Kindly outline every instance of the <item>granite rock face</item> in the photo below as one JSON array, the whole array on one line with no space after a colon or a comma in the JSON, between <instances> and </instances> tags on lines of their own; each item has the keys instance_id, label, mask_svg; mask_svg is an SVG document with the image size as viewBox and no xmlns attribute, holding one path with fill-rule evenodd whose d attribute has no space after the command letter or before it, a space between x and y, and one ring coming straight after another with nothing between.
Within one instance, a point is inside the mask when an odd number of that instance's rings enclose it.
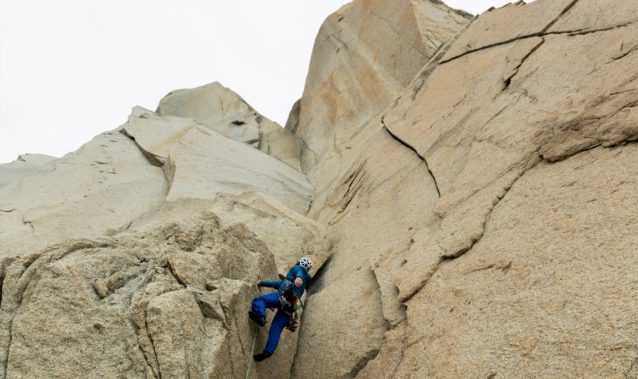
<instances>
[{"instance_id":1,"label":"granite rock face","mask_svg":"<svg viewBox=\"0 0 638 379\"><path fill-rule=\"evenodd\" d=\"M0 252L1 256L30 255L48 246L70 238L82 238L113 233L139 215L153 210L162 203L168 188L162 169L151 164L129 138L115 130L99 135L76 151L51 161L37 171L25 177L17 183L0 189L0 208L6 211L0 213Z\"/></svg>"},{"instance_id":2,"label":"granite rock face","mask_svg":"<svg viewBox=\"0 0 638 379\"><path fill-rule=\"evenodd\" d=\"M348 4L327 18L317 36L303 94L298 105L298 111L292 115L299 121L289 123L289 128L302 142L302 167L317 189L317 203L323 203L323 196L339 177L352 163L352 150L364 144L368 135L366 125L386 107L393 103L423 66L453 37L468 25L470 15L451 9L439 1L403 0L390 2L377 0L359 0Z\"/></svg>"},{"instance_id":3,"label":"granite rock face","mask_svg":"<svg viewBox=\"0 0 638 379\"><path fill-rule=\"evenodd\" d=\"M302 255L313 255L318 270L330 251L322 225L306 216L315 191L304 175L287 163L247 143L224 136L216 129L190 118L162 115L136 106L127 122L118 129L101 134L82 148L61 158L25 156L0 168L3 175L0 202L0 278L3 286L0 307L2 364L1 377L188 377L199 378L289 376L296 347L297 335L285 331L277 353L266 365L254 366L251 355L263 347L268 332L258 330L247 318L251 300L260 293L255 284L260 280L277 278ZM245 106L220 110L219 119L236 119L249 108L228 90L222 100ZM276 131L262 138L272 138L285 130ZM277 142L286 145L292 135Z\"/></svg>"},{"instance_id":4,"label":"granite rock face","mask_svg":"<svg viewBox=\"0 0 638 379\"><path fill-rule=\"evenodd\" d=\"M257 294L254 284L258 277L271 277L277 270L267 246L242 225L223 228L213 213L203 212L174 223L164 221L162 226L110 238L69 240L32 255L3 259L3 296L0 310L2 326L2 345L10 348L3 350L4 377L242 377L255 368L250 365L254 330L246 316L252 296ZM278 364L285 366L286 362L280 359Z\"/></svg>"},{"instance_id":5,"label":"granite rock face","mask_svg":"<svg viewBox=\"0 0 638 379\"><path fill-rule=\"evenodd\" d=\"M292 108L285 129L262 117L235 93L217 83L169 93L154 112L136 106L124 126L96 137L82 148L59 159L29 156L0 167L0 280L0 327L1 377L86 377L298 378L603 377L638 378L638 252L638 5L632 0L539 0L490 10L474 19L435 0L355 0L327 18L317 37L303 96ZM267 332L248 322L246 314L258 280L282 275L301 254L314 256L316 280L309 289L299 332L286 332L274 357L254 364L250 356L264 345Z\"/></svg>"},{"instance_id":6,"label":"granite rock face","mask_svg":"<svg viewBox=\"0 0 638 379\"><path fill-rule=\"evenodd\" d=\"M349 167L324 189L320 183L311 214L326 225L334 252L319 289L310 295L293 375L324 373L329 377L634 377L638 374L635 315L638 263L634 245L636 241L636 192L638 121L636 110L638 6L632 1L537 1L528 5L518 3L487 12L473 21L465 31L443 47L394 101L363 127L358 140L351 140L343 160ZM317 165L309 170L310 179L322 176ZM327 335L331 323L339 325L339 333ZM355 293L343 295L343 286Z\"/></svg>"}]
</instances>

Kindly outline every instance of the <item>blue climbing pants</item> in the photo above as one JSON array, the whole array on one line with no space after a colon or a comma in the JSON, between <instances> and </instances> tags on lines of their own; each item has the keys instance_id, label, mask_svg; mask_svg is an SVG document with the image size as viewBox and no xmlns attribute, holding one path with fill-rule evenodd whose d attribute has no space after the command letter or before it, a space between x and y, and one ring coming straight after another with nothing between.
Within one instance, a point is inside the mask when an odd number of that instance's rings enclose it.
<instances>
[{"instance_id":1,"label":"blue climbing pants","mask_svg":"<svg viewBox=\"0 0 638 379\"><path fill-rule=\"evenodd\" d=\"M254 313L261 317L266 317L266 308L274 309L278 310L271 324L267 342L264 351L272 355L276 349L280 339L281 333L288 324L289 322L289 317L287 313L281 310L281 305L279 301L279 292L272 292L255 298L252 303L252 309Z\"/></svg>"}]
</instances>

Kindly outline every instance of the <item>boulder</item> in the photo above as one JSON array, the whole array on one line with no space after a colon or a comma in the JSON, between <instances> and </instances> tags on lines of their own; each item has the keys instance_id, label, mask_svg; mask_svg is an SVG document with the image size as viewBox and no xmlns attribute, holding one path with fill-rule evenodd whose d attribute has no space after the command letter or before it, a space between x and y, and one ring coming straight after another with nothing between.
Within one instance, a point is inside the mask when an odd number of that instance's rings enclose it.
<instances>
[{"instance_id":1,"label":"boulder","mask_svg":"<svg viewBox=\"0 0 638 379\"><path fill-rule=\"evenodd\" d=\"M273 258L266 246L242 225L222 228L213 213L202 212L181 223L164 223L161 227L111 238L92 240L69 240L30 256L2 259L3 296L0 310L2 317L3 370L7 377L67 377L71 376L144 377L244 377L251 366L251 347L254 331L246 316L252 296L257 294L254 284L259 276L273 276L276 270ZM272 357L284 366L286 357ZM184 264L176 262L197 262L181 268Z\"/></svg>"},{"instance_id":2,"label":"boulder","mask_svg":"<svg viewBox=\"0 0 638 379\"><path fill-rule=\"evenodd\" d=\"M220 193L235 194L239 195L251 192L263 193L276 198L287 206L302 214L306 213L310 205L313 189L305 176L284 163L244 144L228 138L215 131L205 127L193 120L170 116L159 116L153 113L145 113L138 117L132 116L122 129L125 134L135 140L136 144L149 156L162 165L170 187L165 200L173 201L184 198L213 199Z\"/></svg>"},{"instance_id":3,"label":"boulder","mask_svg":"<svg viewBox=\"0 0 638 379\"><path fill-rule=\"evenodd\" d=\"M261 115L240 97L236 93L217 82L214 82L200 87L173 91L161 100L156 112L161 116L174 116L196 120L201 124L231 139L248 144L282 161L296 169L300 169L300 147L297 138L277 124Z\"/></svg>"}]
</instances>

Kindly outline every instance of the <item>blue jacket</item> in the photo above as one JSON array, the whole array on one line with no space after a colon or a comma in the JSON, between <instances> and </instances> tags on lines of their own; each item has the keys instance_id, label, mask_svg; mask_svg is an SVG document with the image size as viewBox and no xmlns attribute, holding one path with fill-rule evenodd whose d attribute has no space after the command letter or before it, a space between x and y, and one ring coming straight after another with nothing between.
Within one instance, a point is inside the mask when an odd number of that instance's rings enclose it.
<instances>
[{"instance_id":1,"label":"blue jacket","mask_svg":"<svg viewBox=\"0 0 638 379\"><path fill-rule=\"evenodd\" d=\"M266 287L274 288L281 292L285 290L287 285L291 282L294 283L296 278L302 278L303 282L302 286L298 287L294 286L294 291L296 296L300 298L303 294L306 288L310 283L312 277L305 268L298 265L294 265L287 273L285 282L281 280L265 281L259 282L259 286Z\"/></svg>"},{"instance_id":2,"label":"blue jacket","mask_svg":"<svg viewBox=\"0 0 638 379\"><path fill-rule=\"evenodd\" d=\"M306 288L310 284L312 277L307 270L299 265L295 265L290 268L286 276L286 279L294 283L296 278L300 278L304 281L301 287L295 287L295 293L299 298L303 294Z\"/></svg>"}]
</instances>

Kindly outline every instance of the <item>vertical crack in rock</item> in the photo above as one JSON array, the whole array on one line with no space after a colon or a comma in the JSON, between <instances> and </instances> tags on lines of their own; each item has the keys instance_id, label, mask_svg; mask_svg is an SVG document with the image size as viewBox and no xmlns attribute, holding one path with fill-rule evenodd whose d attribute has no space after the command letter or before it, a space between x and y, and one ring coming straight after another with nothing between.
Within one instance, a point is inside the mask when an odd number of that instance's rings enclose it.
<instances>
[{"instance_id":1,"label":"vertical crack in rock","mask_svg":"<svg viewBox=\"0 0 638 379\"><path fill-rule=\"evenodd\" d=\"M138 342L138 348L139 348L144 359L147 365L150 369L151 373L155 379L159 379L156 372L154 367L151 361L150 361L147 353L141 345L139 341L139 336L141 332L140 328L133 320L129 319L129 322L134 332L136 338ZM144 332L148 335L146 331Z\"/></svg>"},{"instance_id":2,"label":"vertical crack in rock","mask_svg":"<svg viewBox=\"0 0 638 379\"><path fill-rule=\"evenodd\" d=\"M317 271L313 277L307 289L308 299L313 295L319 292L323 289L323 275L328 269L331 263L332 259L332 253L325 261Z\"/></svg>"},{"instance_id":3,"label":"vertical crack in rock","mask_svg":"<svg viewBox=\"0 0 638 379\"><path fill-rule=\"evenodd\" d=\"M143 148L136 140L134 136L130 134L123 128L119 132L131 140L140 151L150 164L155 167L161 168L166 182L166 190L165 197L169 194L173 183L175 171L175 167L174 163L171 159L170 152L165 162L160 161L155 155L148 151ZM186 130L182 133L185 134Z\"/></svg>"},{"instance_id":4,"label":"vertical crack in rock","mask_svg":"<svg viewBox=\"0 0 638 379\"><path fill-rule=\"evenodd\" d=\"M8 323L8 325L7 342L5 350L3 353L2 363L3 367L3 374L2 378L7 378L8 360L12 339L13 317L12 317Z\"/></svg>"},{"instance_id":5,"label":"vertical crack in rock","mask_svg":"<svg viewBox=\"0 0 638 379\"><path fill-rule=\"evenodd\" d=\"M527 167L523 168L519 174L515 176L509 184L503 188L503 193L497 197L493 204L487 211L482 227L481 233L470 241L469 245L451 253L442 255L439 261L431 274L426 280L424 280L421 286L417 287L412 291L401 298L401 301L405 304L423 289L438 270L442 264L456 259L467 253L480 241L484 234L488 223L495 209L506 196L514 185L529 171L533 169L542 162L546 162L550 164L557 162L544 158L537 150L535 158L527 163ZM605 146L597 145L585 150L579 150L565 156L560 160L564 160L591 149L600 147L609 148L620 145L620 143L612 146ZM623 141L622 144L635 143L634 139L629 141ZM506 265L503 269L510 269Z\"/></svg>"},{"instance_id":6,"label":"vertical crack in rock","mask_svg":"<svg viewBox=\"0 0 638 379\"><path fill-rule=\"evenodd\" d=\"M437 193L439 198L441 197L441 192L437 182L436 178L429 165L426 158L418 153L418 151L412 146L403 140L393 133L390 129L385 123L385 116L382 116L381 121L384 128L392 138L399 142L402 145L406 147L415 153L419 159L423 161L434 183L435 187Z\"/></svg>"},{"instance_id":7,"label":"vertical crack in rock","mask_svg":"<svg viewBox=\"0 0 638 379\"><path fill-rule=\"evenodd\" d=\"M387 265L390 264L386 261L381 263L370 264L370 269L373 275L378 290L381 295L381 303L382 311L386 324L386 332L394 329L402 323L406 318L406 306L398 299L399 290L387 273L384 274L383 270L377 273L378 268L382 268L388 269Z\"/></svg>"},{"instance_id":8,"label":"vertical crack in rock","mask_svg":"<svg viewBox=\"0 0 638 379\"><path fill-rule=\"evenodd\" d=\"M154 344L153 338L149 330L148 319L147 309L145 309L144 312L145 331L149 340L157 367L157 371L156 373L152 364L151 366L151 370L152 368L153 373L157 379L161 379L161 369L159 363L159 357L155 347L155 342ZM148 360L147 358L147 362L148 364Z\"/></svg>"}]
</instances>

